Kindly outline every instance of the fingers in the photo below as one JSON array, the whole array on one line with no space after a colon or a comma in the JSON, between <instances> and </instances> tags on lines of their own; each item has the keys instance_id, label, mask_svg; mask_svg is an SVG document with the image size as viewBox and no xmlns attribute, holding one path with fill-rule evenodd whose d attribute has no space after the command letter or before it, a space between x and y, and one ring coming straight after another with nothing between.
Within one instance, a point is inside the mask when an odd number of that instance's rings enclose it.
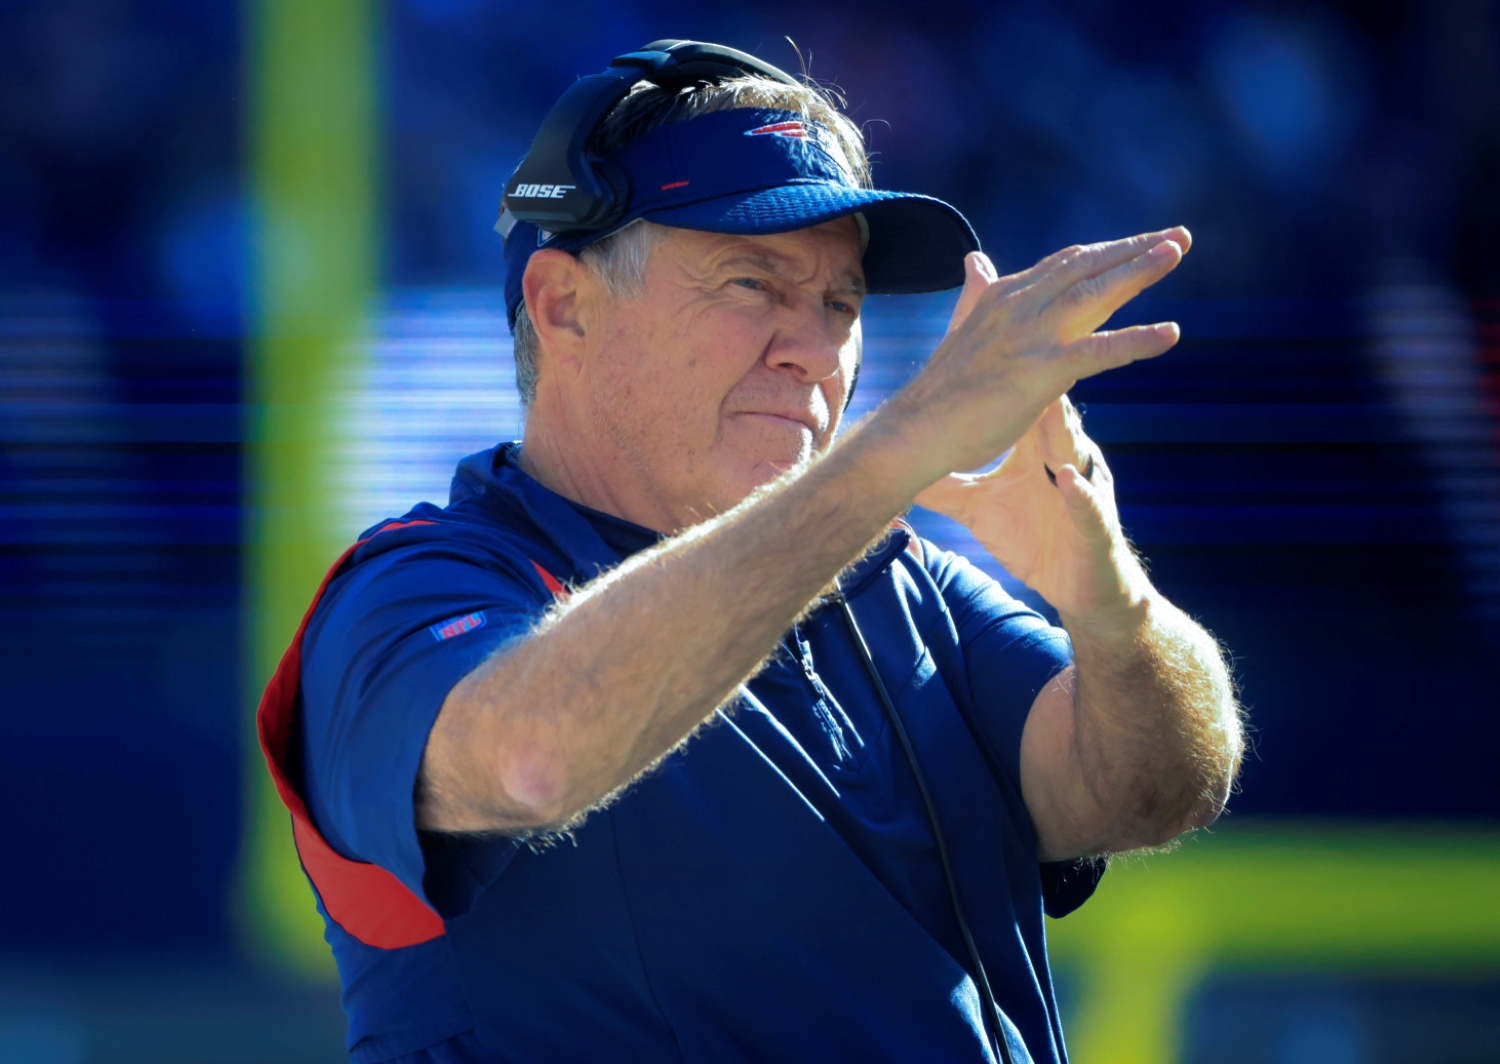
<instances>
[{"instance_id":1,"label":"fingers","mask_svg":"<svg viewBox=\"0 0 1500 1064\"><path fill-rule=\"evenodd\" d=\"M1085 432L1080 414L1065 394L1045 411L1037 426L1038 448L1045 471L1054 485L1060 484L1061 470L1073 469L1085 480L1097 486L1112 484L1112 477L1101 451Z\"/></svg>"},{"instance_id":2,"label":"fingers","mask_svg":"<svg viewBox=\"0 0 1500 1064\"><path fill-rule=\"evenodd\" d=\"M1065 249L1045 258L1028 272L1034 275L1033 284L1039 297L1049 302L1076 285L1137 259L1159 245L1168 242L1176 244L1181 254L1185 254L1192 244L1191 233L1183 225L1161 231L1142 234L1119 240Z\"/></svg>"},{"instance_id":3,"label":"fingers","mask_svg":"<svg viewBox=\"0 0 1500 1064\"><path fill-rule=\"evenodd\" d=\"M1071 465L1065 465L1056 472L1058 490L1061 495L1070 519L1078 530L1085 536L1087 541L1097 544L1108 544L1110 537L1110 523L1106 515L1104 500L1104 488L1087 480L1078 469Z\"/></svg>"},{"instance_id":4,"label":"fingers","mask_svg":"<svg viewBox=\"0 0 1500 1064\"><path fill-rule=\"evenodd\" d=\"M1076 410L1065 396L1051 404L1043 414L1038 426L1041 455L1047 468L1054 472L1066 465L1085 470L1092 455Z\"/></svg>"},{"instance_id":5,"label":"fingers","mask_svg":"<svg viewBox=\"0 0 1500 1064\"><path fill-rule=\"evenodd\" d=\"M950 470L972 468L992 460L998 452L1015 444L1049 402L1067 391L1077 380L1167 351L1179 340L1177 325L1140 326L1095 334L1093 330L1119 305L1177 265L1191 236L1179 229L1062 253L1023 274L998 279L988 259L976 253L965 258L965 286L955 307L950 332L903 395L941 421L953 451L941 464ZM1034 293L1060 273L1098 271L1081 279L1091 286L1053 315ZM1021 284L1028 276L1038 278L1032 284Z\"/></svg>"},{"instance_id":6,"label":"fingers","mask_svg":"<svg viewBox=\"0 0 1500 1064\"><path fill-rule=\"evenodd\" d=\"M1083 431L1082 418L1065 394L1047 409L1037 426L1038 444L1051 479L1063 501L1073 524L1090 542L1101 543L1107 541L1110 522L1112 479L1102 453Z\"/></svg>"},{"instance_id":7,"label":"fingers","mask_svg":"<svg viewBox=\"0 0 1500 1064\"><path fill-rule=\"evenodd\" d=\"M1180 263L1183 253L1174 240L1161 241L1133 259L1094 276L1080 281L1059 295L1042 313L1065 342L1089 334L1107 321L1116 311L1146 288L1160 281Z\"/></svg>"},{"instance_id":8,"label":"fingers","mask_svg":"<svg viewBox=\"0 0 1500 1064\"><path fill-rule=\"evenodd\" d=\"M1093 333L1067 345L1062 352L1067 368L1075 381L1140 360L1157 357L1173 347L1180 338L1180 330L1175 321Z\"/></svg>"},{"instance_id":9,"label":"fingers","mask_svg":"<svg viewBox=\"0 0 1500 1064\"><path fill-rule=\"evenodd\" d=\"M1138 259L1160 243L1171 241L1180 249L1178 260L1192 246L1192 236L1185 226L1177 226L1170 229L1092 245L1070 247L1049 255L1027 270L1000 278L988 257L981 252L971 252L965 259L965 284L949 324L949 332L959 327L985 293L997 298L1031 286L1042 303L1048 303L1081 282Z\"/></svg>"},{"instance_id":10,"label":"fingers","mask_svg":"<svg viewBox=\"0 0 1500 1064\"><path fill-rule=\"evenodd\" d=\"M962 324L979 300L980 296L997 280L997 274L992 263L984 253L976 251L968 254L964 259L965 281L958 301L951 316L948 331L952 332Z\"/></svg>"}]
</instances>

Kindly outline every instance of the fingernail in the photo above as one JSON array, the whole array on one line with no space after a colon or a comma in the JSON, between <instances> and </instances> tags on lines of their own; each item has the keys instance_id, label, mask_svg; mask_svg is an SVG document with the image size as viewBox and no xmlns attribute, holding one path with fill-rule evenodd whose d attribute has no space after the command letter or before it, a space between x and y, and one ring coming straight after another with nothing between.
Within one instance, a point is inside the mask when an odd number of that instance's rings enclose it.
<instances>
[{"instance_id":1,"label":"fingernail","mask_svg":"<svg viewBox=\"0 0 1500 1064\"><path fill-rule=\"evenodd\" d=\"M981 251L975 253L975 263L979 273L987 280L992 282L997 279L998 275L994 265L986 254Z\"/></svg>"},{"instance_id":2,"label":"fingernail","mask_svg":"<svg viewBox=\"0 0 1500 1064\"><path fill-rule=\"evenodd\" d=\"M1175 342L1180 339L1181 331L1179 326L1176 322L1160 323L1155 326L1155 330L1160 335Z\"/></svg>"},{"instance_id":3,"label":"fingernail","mask_svg":"<svg viewBox=\"0 0 1500 1064\"><path fill-rule=\"evenodd\" d=\"M1181 246L1172 240L1164 240L1151 248L1147 254L1160 258L1172 257L1181 255Z\"/></svg>"}]
</instances>

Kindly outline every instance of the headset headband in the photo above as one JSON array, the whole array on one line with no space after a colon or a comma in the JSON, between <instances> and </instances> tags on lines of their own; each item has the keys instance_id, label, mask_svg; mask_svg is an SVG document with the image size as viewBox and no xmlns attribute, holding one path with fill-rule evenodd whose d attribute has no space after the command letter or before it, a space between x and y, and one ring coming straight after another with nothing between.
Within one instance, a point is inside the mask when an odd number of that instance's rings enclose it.
<instances>
[{"instance_id":1,"label":"headset headband","mask_svg":"<svg viewBox=\"0 0 1500 1064\"><path fill-rule=\"evenodd\" d=\"M549 110L526 156L507 183L497 230L505 237L517 221L526 221L552 233L606 228L626 210L630 199L627 178L613 167L587 154L588 144L599 124L639 81L649 81L670 91L692 84L752 73L790 85L800 84L783 71L734 48L692 41L665 39L646 45L643 49L616 57L603 72L578 79Z\"/></svg>"}]
</instances>

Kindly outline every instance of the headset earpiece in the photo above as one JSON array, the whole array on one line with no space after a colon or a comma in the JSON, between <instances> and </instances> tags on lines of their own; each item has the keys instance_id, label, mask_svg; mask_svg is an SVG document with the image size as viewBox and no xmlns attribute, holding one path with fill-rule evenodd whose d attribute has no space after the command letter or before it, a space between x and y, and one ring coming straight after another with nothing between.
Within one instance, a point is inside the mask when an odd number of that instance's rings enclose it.
<instances>
[{"instance_id":1,"label":"headset earpiece","mask_svg":"<svg viewBox=\"0 0 1500 1064\"><path fill-rule=\"evenodd\" d=\"M606 227L615 223L627 208L630 201L631 186L628 175L618 166L606 159L590 158L590 167L601 183L609 189L612 203L612 209L609 217L600 227Z\"/></svg>"},{"instance_id":2,"label":"headset earpiece","mask_svg":"<svg viewBox=\"0 0 1500 1064\"><path fill-rule=\"evenodd\" d=\"M691 84L744 74L756 74L793 85L798 84L790 75L741 51L723 46L667 38L615 58L603 72L574 81L547 114L525 159L507 181L497 231L507 236L516 221L526 221L552 233L609 228L628 210L629 186L622 173L607 174L602 162L587 155L588 144L602 120L640 81L648 80L671 91Z\"/></svg>"}]
</instances>

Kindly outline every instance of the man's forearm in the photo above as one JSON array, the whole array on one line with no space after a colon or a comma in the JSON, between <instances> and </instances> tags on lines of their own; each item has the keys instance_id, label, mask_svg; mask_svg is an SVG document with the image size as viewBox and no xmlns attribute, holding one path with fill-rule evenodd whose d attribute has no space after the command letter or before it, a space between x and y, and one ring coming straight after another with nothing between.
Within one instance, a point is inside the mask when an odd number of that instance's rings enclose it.
<instances>
[{"instance_id":1,"label":"man's forearm","mask_svg":"<svg viewBox=\"0 0 1500 1064\"><path fill-rule=\"evenodd\" d=\"M846 565L861 554L935 473L914 467L895 417L868 421L802 473L772 485L730 512L642 553L575 593L520 644L497 655L454 688L434 725L424 760L417 804L419 826L437 830L524 830L560 824L593 806L675 747L755 672L791 623Z\"/></svg>"},{"instance_id":2,"label":"man's forearm","mask_svg":"<svg viewBox=\"0 0 1500 1064\"><path fill-rule=\"evenodd\" d=\"M1244 738L1228 671L1212 637L1154 590L1126 608L1120 616L1084 619L1066 618L1075 649L1072 701L1074 751L1093 806L1093 839L1081 840L1080 851L1114 851L1161 844L1188 829L1210 823L1222 810L1241 759Z\"/></svg>"}]
</instances>

